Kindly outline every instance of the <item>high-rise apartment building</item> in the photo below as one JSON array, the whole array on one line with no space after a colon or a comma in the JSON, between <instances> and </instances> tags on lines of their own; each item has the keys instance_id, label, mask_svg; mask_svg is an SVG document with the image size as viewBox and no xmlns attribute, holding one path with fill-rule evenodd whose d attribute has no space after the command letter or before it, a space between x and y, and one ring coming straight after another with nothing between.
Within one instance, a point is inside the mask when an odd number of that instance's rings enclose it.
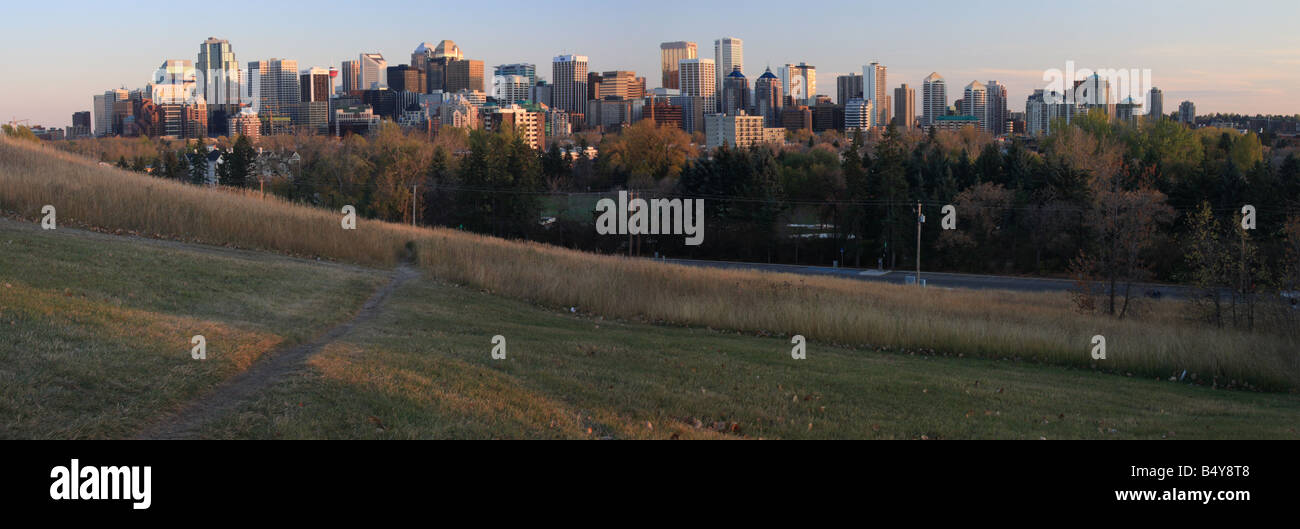
<instances>
[{"instance_id":1,"label":"high-rise apartment building","mask_svg":"<svg viewBox=\"0 0 1300 529\"><path fill-rule=\"evenodd\" d=\"M946 89L946 81L937 72L933 72L923 80L922 107L922 126L928 128L934 124L937 118L946 115L948 104Z\"/></svg>"},{"instance_id":2,"label":"high-rise apartment building","mask_svg":"<svg viewBox=\"0 0 1300 529\"><path fill-rule=\"evenodd\" d=\"M732 72L738 68L743 71L743 43L742 39L731 37L723 37L714 41L714 55L716 75L715 92L723 95L724 84L726 77L730 76Z\"/></svg>"},{"instance_id":3,"label":"high-rise apartment building","mask_svg":"<svg viewBox=\"0 0 1300 529\"><path fill-rule=\"evenodd\" d=\"M815 67L802 62L798 64L787 64L780 67L778 71L784 90L784 95L790 98L794 105L802 105L815 100L816 93L816 82Z\"/></svg>"},{"instance_id":4,"label":"high-rise apartment building","mask_svg":"<svg viewBox=\"0 0 1300 529\"><path fill-rule=\"evenodd\" d=\"M978 121L980 130L989 131L988 108L988 93L987 88L984 84L977 81L973 81L964 88L962 115L975 117Z\"/></svg>"},{"instance_id":5,"label":"high-rise apartment building","mask_svg":"<svg viewBox=\"0 0 1300 529\"><path fill-rule=\"evenodd\" d=\"M1158 87L1153 87L1149 92L1146 105L1146 113L1147 119L1157 121L1164 116L1163 109L1163 93Z\"/></svg>"},{"instance_id":6,"label":"high-rise apartment building","mask_svg":"<svg viewBox=\"0 0 1300 529\"><path fill-rule=\"evenodd\" d=\"M697 58L697 46L695 42L678 41L661 43L662 88L680 89L679 76L678 70L680 61Z\"/></svg>"},{"instance_id":7,"label":"high-rise apartment building","mask_svg":"<svg viewBox=\"0 0 1300 529\"><path fill-rule=\"evenodd\" d=\"M894 122L898 128L905 130L911 130L916 128L915 90L905 83L894 90L893 103L895 107Z\"/></svg>"},{"instance_id":8,"label":"high-rise apartment building","mask_svg":"<svg viewBox=\"0 0 1300 529\"><path fill-rule=\"evenodd\" d=\"M553 85L551 98L553 107L566 111L571 117L575 114L584 114L586 110L588 60L587 56L573 55L563 55L554 57L552 65L552 75Z\"/></svg>"},{"instance_id":9,"label":"high-rise apartment building","mask_svg":"<svg viewBox=\"0 0 1300 529\"><path fill-rule=\"evenodd\" d=\"M503 102L507 104L516 103L523 101L528 101L532 99L532 84L529 78L521 75L494 75L492 95L499 102Z\"/></svg>"},{"instance_id":10,"label":"high-rise apartment building","mask_svg":"<svg viewBox=\"0 0 1300 529\"><path fill-rule=\"evenodd\" d=\"M1008 95L1006 86L995 80L990 80L986 85L986 111L987 131L997 136L1009 133L1008 124L1010 117L1010 112L1008 106Z\"/></svg>"},{"instance_id":11,"label":"high-rise apartment building","mask_svg":"<svg viewBox=\"0 0 1300 529\"><path fill-rule=\"evenodd\" d=\"M860 97L855 97L846 101L844 105L844 130L846 135L851 138L859 131L864 134L870 129L876 125L874 119L876 115L871 100Z\"/></svg>"},{"instance_id":12,"label":"high-rise apartment building","mask_svg":"<svg viewBox=\"0 0 1300 529\"><path fill-rule=\"evenodd\" d=\"M683 105L684 129L689 133L703 131L704 123L704 115L716 112L717 102L715 87L716 74L714 61L710 59L695 58L697 59L684 59L679 62L679 79Z\"/></svg>"},{"instance_id":13,"label":"high-rise apartment building","mask_svg":"<svg viewBox=\"0 0 1300 529\"><path fill-rule=\"evenodd\" d=\"M706 115L706 148L710 150L726 145L732 148L744 149L754 145L780 143L784 142L785 132L784 128L766 127L763 116L749 115L742 113L734 115L714 114Z\"/></svg>"},{"instance_id":14,"label":"high-rise apartment building","mask_svg":"<svg viewBox=\"0 0 1300 529\"><path fill-rule=\"evenodd\" d=\"M358 90L371 90L387 86L387 62L380 53L361 53L358 60L360 67Z\"/></svg>"},{"instance_id":15,"label":"high-rise apartment building","mask_svg":"<svg viewBox=\"0 0 1300 529\"><path fill-rule=\"evenodd\" d=\"M342 62L340 71L341 81L341 92L344 94L349 94L354 91L361 90L360 79L360 62L357 60L348 60Z\"/></svg>"},{"instance_id":16,"label":"high-rise apartment building","mask_svg":"<svg viewBox=\"0 0 1300 529\"><path fill-rule=\"evenodd\" d=\"M1179 122L1190 126L1195 124L1196 111L1194 103L1190 101L1182 101L1179 106Z\"/></svg>"},{"instance_id":17,"label":"high-rise apartment building","mask_svg":"<svg viewBox=\"0 0 1300 529\"><path fill-rule=\"evenodd\" d=\"M836 102L840 104L845 104L852 99L864 97L864 80L863 76L853 73L847 74L836 77L836 96L837 94Z\"/></svg>"},{"instance_id":18,"label":"high-rise apartment building","mask_svg":"<svg viewBox=\"0 0 1300 529\"><path fill-rule=\"evenodd\" d=\"M756 80L754 90L754 107L756 115L763 116L768 127L780 127L784 93L781 80L768 69Z\"/></svg>"},{"instance_id":19,"label":"high-rise apartment building","mask_svg":"<svg viewBox=\"0 0 1300 529\"><path fill-rule=\"evenodd\" d=\"M876 117L874 121L878 126L886 126L891 118L891 111L890 96L887 90L887 67L875 61L863 67L863 97L871 100Z\"/></svg>"},{"instance_id":20,"label":"high-rise apartment building","mask_svg":"<svg viewBox=\"0 0 1300 529\"><path fill-rule=\"evenodd\" d=\"M203 95L208 106L223 105L234 106L240 104L242 73L232 48L227 40L209 37L200 46L195 67L197 73L198 93Z\"/></svg>"}]
</instances>

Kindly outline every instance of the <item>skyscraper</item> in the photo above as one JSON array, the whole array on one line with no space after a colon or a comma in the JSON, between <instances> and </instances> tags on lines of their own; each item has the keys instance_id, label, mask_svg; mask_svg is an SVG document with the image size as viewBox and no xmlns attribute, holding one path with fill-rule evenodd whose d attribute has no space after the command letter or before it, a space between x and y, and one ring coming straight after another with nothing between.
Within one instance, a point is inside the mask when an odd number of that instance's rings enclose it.
<instances>
[{"instance_id":1,"label":"skyscraper","mask_svg":"<svg viewBox=\"0 0 1300 529\"><path fill-rule=\"evenodd\" d=\"M621 71L606 71L599 75L599 86L596 92L595 99L604 99L612 97L620 99L638 99L644 97L645 91L645 79L637 77L634 71L619 70Z\"/></svg>"},{"instance_id":2,"label":"skyscraper","mask_svg":"<svg viewBox=\"0 0 1300 529\"><path fill-rule=\"evenodd\" d=\"M724 93L724 81L732 72L738 68L743 71L743 42L740 38L724 37L714 41L714 55L716 75L715 91L720 94Z\"/></svg>"},{"instance_id":3,"label":"skyscraper","mask_svg":"<svg viewBox=\"0 0 1300 529\"><path fill-rule=\"evenodd\" d=\"M1156 121L1163 117L1163 93L1158 87L1153 87L1150 91L1148 96L1146 112L1148 119Z\"/></svg>"},{"instance_id":4,"label":"skyscraper","mask_svg":"<svg viewBox=\"0 0 1300 529\"><path fill-rule=\"evenodd\" d=\"M887 70L885 65L873 62L863 67L863 97L872 101L873 111L877 114L874 123L878 126L886 126L891 118L890 99L887 89Z\"/></svg>"},{"instance_id":5,"label":"skyscraper","mask_svg":"<svg viewBox=\"0 0 1300 529\"><path fill-rule=\"evenodd\" d=\"M386 67L386 76L388 83L388 87L393 90L420 93L424 93L426 84L425 81L425 73L415 67L403 64Z\"/></svg>"},{"instance_id":6,"label":"skyscraper","mask_svg":"<svg viewBox=\"0 0 1300 529\"><path fill-rule=\"evenodd\" d=\"M987 130L996 136L1008 134L1007 123L1010 118L1010 112L1008 106L1008 96L1006 86L995 80L991 80L986 84L987 94L986 105L987 123Z\"/></svg>"},{"instance_id":7,"label":"skyscraper","mask_svg":"<svg viewBox=\"0 0 1300 529\"><path fill-rule=\"evenodd\" d=\"M750 107L749 98L750 91L747 79L739 67L735 67L724 79L721 101L722 114L731 115L736 115L742 112L749 112Z\"/></svg>"},{"instance_id":8,"label":"skyscraper","mask_svg":"<svg viewBox=\"0 0 1300 529\"><path fill-rule=\"evenodd\" d=\"M520 75L495 75L493 82L493 97L506 104L518 103L532 99L531 89L532 84L528 77Z\"/></svg>"},{"instance_id":9,"label":"skyscraper","mask_svg":"<svg viewBox=\"0 0 1300 529\"><path fill-rule=\"evenodd\" d=\"M208 105L239 105L240 99L241 71L232 48L227 40L210 37L200 45L195 68L197 73L198 93L202 94Z\"/></svg>"},{"instance_id":10,"label":"skyscraper","mask_svg":"<svg viewBox=\"0 0 1300 529\"><path fill-rule=\"evenodd\" d=\"M411 59L410 66L418 70L427 74L427 68L429 60L433 58L435 51L435 46L427 42L423 42L411 53Z\"/></svg>"},{"instance_id":11,"label":"skyscraper","mask_svg":"<svg viewBox=\"0 0 1300 529\"><path fill-rule=\"evenodd\" d=\"M754 106L756 114L763 116L768 127L775 127L780 126L784 95L781 80L768 69L756 80L754 91Z\"/></svg>"},{"instance_id":12,"label":"skyscraper","mask_svg":"<svg viewBox=\"0 0 1300 529\"><path fill-rule=\"evenodd\" d=\"M714 113L717 106L715 86L716 75L714 60L697 58L695 59L684 59L679 62L680 89L683 100L683 128L689 133L703 130L704 114Z\"/></svg>"},{"instance_id":13,"label":"skyscraper","mask_svg":"<svg viewBox=\"0 0 1300 529\"><path fill-rule=\"evenodd\" d=\"M313 67L300 75L301 107L299 118L305 129L318 134L328 134L329 125L330 97L333 93L332 79L330 69Z\"/></svg>"},{"instance_id":14,"label":"skyscraper","mask_svg":"<svg viewBox=\"0 0 1300 529\"><path fill-rule=\"evenodd\" d=\"M836 93L837 95L836 102L842 105L853 99L864 97L864 89L863 76L853 73L849 73L837 77L836 82L837 89Z\"/></svg>"},{"instance_id":15,"label":"skyscraper","mask_svg":"<svg viewBox=\"0 0 1300 529\"><path fill-rule=\"evenodd\" d=\"M469 60L459 59L447 63L444 91L453 93L463 90L484 92L484 63L480 60Z\"/></svg>"},{"instance_id":16,"label":"skyscraper","mask_svg":"<svg viewBox=\"0 0 1300 529\"><path fill-rule=\"evenodd\" d=\"M554 57L552 67L553 88L551 97L553 106L567 112L571 115L585 113L587 91L588 57L578 55L562 55Z\"/></svg>"},{"instance_id":17,"label":"skyscraper","mask_svg":"<svg viewBox=\"0 0 1300 529\"><path fill-rule=\"evenodd\" d=\"M680 89L678 68L681 60L697 58L697 46L695 42L678 41L661 43L662 88Z\"/></svg>"},{"instance_id":18,"label":"skyscraper","mask_svg":"<svg viewBox=\"0 0 1300 529\"><path fill-rule=\"evenodd\" d=\"M494 76L522 76L527 78L530 86L536 84L536 68L534 64L528 63L516 63L514 64L499 65L494 68Z\"/></svg>"},{"instance_id":19,"label":"skyscraper","mask_svg":"<svg viewBox=\"0 0 1300 529\"><path fill-rule=\"evenodd\" d=\"M1182 101L1179 106L1179 122L1191 126L1195 124L1196 111L1194 103L1190 101Z\"/></svg>"},{"instance_id":20,"label":"skyscraper","mask_svg":"<svg viewBox=\"0 0 1300 529\"><path fill-rule=\"evenodd\" d=\"M301 101L301 90L297 64L295 60L273 58L265 61L253 61L248 63L248 71L250 81L247 96L258 101L257 111L262 120L270 126L262 131L266 134L289 133L289 126L297 119L296 115Z\"/></svg>"},{"instance_id":21,"label":"skyscraper","mask_svg":"<svg viewBox=\"0 0 1300 529\"><path fill-rule=\"evenodd\" d=\"M816 93L816 86L815 67L802 62L798 64L787 64L779 68L778 73L785 91L784 95L790 97L794 105L805 104L815 99Z\"/></svg>"},{"instance_id":22,"label":"skyscraper","mask_svg":"<svg viewBox=\"0 0 1300 529\"><path fill-rule=\"evenodd\" d=\"M979 130L989 131L988 108L987 102L988 98L987 86L977 81L973 81L965 87L963 96L964 106L962 110L962 114L974 117L979 121Z\"/></svg>"},{"instance_id":23,"label":"skyscraper","mask_svg":"<svg viewBox=\"0 0 1300 529\"><path fill-rule=\"evenodd\" d=\"M387 64L382 55L378 53L361 53L358 60L360 66L359 81L359 90L370 90L387 86L386 72Z\"/></svg>"},{"instance_id":24,"label":"skyscraper","mask_svg":"<svg viewBox=\"0 0 1300 529\"><path fill-rule=\"evenodd\" d=\"M910 130L916 128L915 90L904 83L894 90L893 103L895 107L894 123L900 128L906 130Z\"/></svg>"},{"instance_id":25,"label":"skyscraper","mask_svg":"<svg viewBox=\"0 0 1300 529\"><path fill-rule=\"evenodd\" d=\"M360 83L360 62L357 60L348 60L341 63L341 91L345 94L362 89Z\"/></svg>"},{"instance_id":26,"label":"skyscraper","mask_svg":"<svg viewBox=\"0 0 1300 529\"><path fill-rule=\"evenodd\" d=\"M937 72L933 72L923 81L922 108L922 126L927 128L933 125L937 118L946 115L947 106L946 82Z\"/></svg>"}]
</instances>

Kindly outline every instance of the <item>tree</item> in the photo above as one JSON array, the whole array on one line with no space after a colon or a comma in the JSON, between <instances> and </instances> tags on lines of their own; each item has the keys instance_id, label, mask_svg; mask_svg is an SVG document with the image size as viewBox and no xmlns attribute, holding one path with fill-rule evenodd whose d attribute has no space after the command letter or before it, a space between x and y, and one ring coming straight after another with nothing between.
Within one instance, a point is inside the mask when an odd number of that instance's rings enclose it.
<instances>
[{"instance_id":1,"label":"tree","mask_svg":"<svg viewBox=\"0 0 1300 529\"><path fill-rule=\"evenodd\" d=\"M241 134L235 142L233 147L222 167L224 173L219 183L224 186L235 187L246 187L255 162L257 154L247 136Z\"/></svg>"},{"instance_id":2,"label":"tree","mask_svg":"<svg viewBox=\"0 0 1300 529\"><path fill-rule=\"evenodd\" d=\"M611 176L611 184L625 184L633 188L647 188L658 185L670 188L680 174L688 159L697 156L696 148L691 142L691 137L679 128L659 125L652 120L643 120L622 128L620 133L607 136L600 146L600 168Z\"/></svg>"}]
</instances>

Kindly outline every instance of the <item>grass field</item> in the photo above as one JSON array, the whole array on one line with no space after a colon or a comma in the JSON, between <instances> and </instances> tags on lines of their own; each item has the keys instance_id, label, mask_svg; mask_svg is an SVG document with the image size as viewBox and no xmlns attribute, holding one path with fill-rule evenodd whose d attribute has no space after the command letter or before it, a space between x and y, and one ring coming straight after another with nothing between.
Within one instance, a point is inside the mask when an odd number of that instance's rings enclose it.
<instances>
[{"instance_id":1,"label":"grass field","mask_svg":"<svg viewBox=\"0 0 1300 529\"><path fill-rule=\"evenodd\" d=\"M556 310L424 276L394 295L375 319L320 351L303 370L201 432L210 438L928 438L1300 438L1300 395L1230 391L1025 362L920 355L809 344L807 360L790 359L788 340L695 328L611 320ZM247 366L272 345L308 337L285 329L320 329L348 316L388 272L259 253L68 230L42 231L30 224L0 220L0 409L2 438L93 438L134 436L143 426ZM209 361L191 360L188 338L197 332L209 338ZM490 360L492 335L507 338L507 359Z\"/></svg>"},{"instance_id":2,"label":"grass field","mask_svg":"<svg viewBox=\"0 0 1300 529\"><path fill-rule=\"evenodd\" d=\"M354 311L384 277L374 270L288 258L274 254L207 248L136 238L125 238L67 229L46 232L33 225L0 218L0 419L0 438L89 438L128 437L161 412L168 411L241 370L278 344L298 342ZM198 362L190 357L192 336L206 337L208 360Z\"/></svg>"},{"instance_id":3,"label":"grass field","mask_svg":"<svg viewBox=\"0 0 1300 529\"><path fill-rule=\"evenodd\" d=\"M355 232L339 228L339 214L244 193L193 187L115 169L29 142L0 139L0 209L35 221L43 204L59 204L60 218L72 224L227 246L262 249L389 267L413 245L421 265L443 279L469 284L514 298L616 318L785 335L799 334L826 343L938 352L992 358L1017 358L1075 366L1090 366L1091 338L1099 334L1107 337L1108 357L1101 367L1120 373L1163 378L1186 371L1200 381L1273 390L1300 389L1300 332L1284 335L1211 328L1186 320L1185 307L1176 301L1151 302L1137 315L1124 320L1074 312L1066 296L1049 294L926 290L844 279L688 267L577 252L530 243L506 241L441 228L419 229L384 222L360 221Z\"/></svg>"}]
</instances>

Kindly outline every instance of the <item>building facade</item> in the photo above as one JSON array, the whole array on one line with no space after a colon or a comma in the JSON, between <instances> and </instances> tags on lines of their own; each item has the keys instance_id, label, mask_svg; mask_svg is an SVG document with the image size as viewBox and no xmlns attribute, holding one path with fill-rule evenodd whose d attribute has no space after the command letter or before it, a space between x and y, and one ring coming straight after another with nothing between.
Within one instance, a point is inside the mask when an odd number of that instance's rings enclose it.
<instances>
[{"instance_id":1,"label":"building facade","mask_svg":"<svg viewBox=\"0 0 1300 529\"><path fill-rule=\"evenodd\" d=\"M678 69L681 60L696 59L698 51L696 43L683 41L661 43L660 48L662 75L662 88L680 89Z\"/></svg>"}]
</instances>

